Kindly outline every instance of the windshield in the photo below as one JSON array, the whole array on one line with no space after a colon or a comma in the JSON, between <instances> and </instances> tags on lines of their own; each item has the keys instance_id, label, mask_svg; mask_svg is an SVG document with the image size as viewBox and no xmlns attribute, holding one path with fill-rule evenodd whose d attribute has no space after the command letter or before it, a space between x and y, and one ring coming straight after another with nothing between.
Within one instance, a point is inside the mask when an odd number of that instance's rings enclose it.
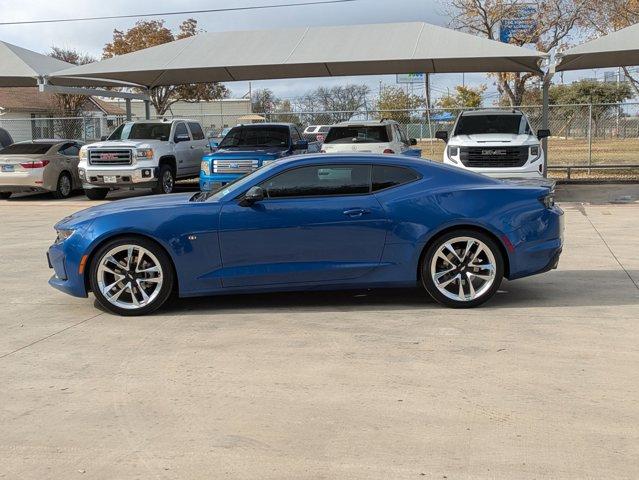
<instances>
[{"instance_id":1,"label":"windshield","mask_svg":"<svg viewBox=\"0 0 639 480\"><path fill-rule=\"evenodd\" d=\"M17 144L13 144L1 150L0 149L0 154L5 155L22 155L45 154L55 143L19 143Z\"/></svg>"},{"instance_id":2,"label":"windshield","mask_svg":"<svg viewBox=\"0 0 639 480\"><path fill-rule=\"evenodd\" d=\"M125 123L119 126L108 138L108 140L155 140L168 141L170 137L171 123L143 123Z\"/></svg>"},{"instance_id":3,"label":"windshield","mask_svg":"<svg viewBox=\"0 0 639 480\"><path fill-rule=\"evenodd\" d=\"M524 133L524 130L527 129L527 123L521 114L517 115L511 115L497 114L495 115L462 115L459 120L454 135L493 134L517 134Z\"/></svg>"},{"instance_id":4,"label":"windshield","mask_svg":"<svg viewBox=\"0 0 639 480\"><path fill-rule=\"evenodd\" d=\"M384 143L389 142L389 138L387 129L384 125L374 126L355 126L331 127L327 136L324 142L325 144L334 143L338 144L351 143Z\"/></svg>"},{"instance_id":5,"label":"windshield","mask_svg":"<svg viewBox=\"0 0 639 480\"><path fill-rule=\"evenodd\" d=\"M220 148L257 147L289 147L289 128L285 126L277 126L263 125L261 126L242 126L232 128L219 145Z\"/></svg>"}]
</instances>

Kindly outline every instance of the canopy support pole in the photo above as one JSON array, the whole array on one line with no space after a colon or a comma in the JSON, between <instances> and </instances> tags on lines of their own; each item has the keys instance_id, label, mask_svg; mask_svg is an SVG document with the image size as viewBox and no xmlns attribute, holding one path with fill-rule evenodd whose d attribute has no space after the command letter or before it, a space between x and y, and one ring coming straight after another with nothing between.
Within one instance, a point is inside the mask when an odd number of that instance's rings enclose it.
<instances>
[{"instance_id":1,"label":"canopy support pole","mask_svg":"<svg viewBox=\"0 0 639 480\"><path fill-rule=\"evenodd\" d=\"M554 68L552 68L542 76L542 110L541 129L549 129L549 90L552 78L554 74ZM547 177L547 171L549 155L548 148L548 139L545 137L542 141L542 146L544 154L544 159L543 172L544 177Z\"/></svg>"},{"instance_id":2,"label":"canopy support pole","mask_svg":"<svg viewBox=\"0 0 639 480\"><path fill-rule=\"evenodd\" d=\"M150 113L150 102L147 97L147 99L144 101L145 109L145 119L149 120L151 116Z\"/></svg>"},{"instance_id":3,"label":"canopy support pole","mask_svg":"<svg viewBox=\"0 0 639 480\"><path fill-rule=\"evenodd\" d=\"M131 99L125 99L126 117L126 119L127 121L131 121L132 117L131 104Z\"/></svg>"}]
</instances>

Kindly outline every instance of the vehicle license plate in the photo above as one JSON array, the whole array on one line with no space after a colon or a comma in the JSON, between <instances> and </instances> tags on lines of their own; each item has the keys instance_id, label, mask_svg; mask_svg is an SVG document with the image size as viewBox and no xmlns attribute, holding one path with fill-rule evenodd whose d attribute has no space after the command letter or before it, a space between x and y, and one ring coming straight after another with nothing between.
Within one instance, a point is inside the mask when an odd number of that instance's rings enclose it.
<instances>
[{"instance_id":1,"label":"vehicle license plate","mask_svg":"<svg viewBox=\"0 0 639 480\"><path fill-rule=\"evenodd\" d=\"M115 176L105 176L103 177L104 183L117 183L117 177Z\"/></svg>"},{"instance_id":2,"label":"vehicle license plate","mask_svg":"<svg viewBox=\"0 0 639 480\"><path fill-rule=\"evenodd\" d=\"M14 170L14 165L10 164L6 164L8 165L2 165L2 172L13 172Z\"/></svg>"}]
</instances>

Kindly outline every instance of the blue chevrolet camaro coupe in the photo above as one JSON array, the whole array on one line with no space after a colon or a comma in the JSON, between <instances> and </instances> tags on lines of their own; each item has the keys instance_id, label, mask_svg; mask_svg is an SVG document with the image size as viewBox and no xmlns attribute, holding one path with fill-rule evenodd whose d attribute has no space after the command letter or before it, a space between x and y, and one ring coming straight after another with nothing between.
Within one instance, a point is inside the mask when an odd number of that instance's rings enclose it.
<instances>
[{"instance_id":1,"label":"blue chevrolet camaro coupe","mask_svg":"<svg viewBox=\"0 0 639 480\"><path fill-rule=\"evenodd\" d=\"M555 205L549 188L511 184L433 162L401 156L361 154L325 155L294 156L270 164L214 193L192 193L127 199L86 209L61 220L55 227L58 237L47 253L55 273L49 284L68 294L85 298L91 290L104 308L121 315L142 315L158 309L175 290L182 297L253 292L421 286L439 303L453 307L474 307L493 297L503 278L515 279L555 269L563 245L563 211Z\"/></svg>"}]
</instances>

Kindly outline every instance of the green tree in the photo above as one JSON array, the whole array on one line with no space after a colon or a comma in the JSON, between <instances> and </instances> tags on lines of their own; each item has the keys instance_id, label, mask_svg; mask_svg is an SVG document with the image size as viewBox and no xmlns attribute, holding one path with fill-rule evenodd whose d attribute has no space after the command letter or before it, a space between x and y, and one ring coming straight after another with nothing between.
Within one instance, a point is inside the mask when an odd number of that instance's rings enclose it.
<instances>
[{"instance_id":1,"label":"green tree","mask_svg":"<svg viewBox=\"0 0 639 480\"><path fill-rule=\"evenodd\" d=\"M474 88L460 85L455 87L455 93L452 95L448 95L439 99L436 105L440 108L445 109L457 110L465 108L477 108L481 106L482 102L482 96L487 87L484 84Z\"/></svg>"},{"instance_id":2,"label":"green tree","mask_svg":"<svg viewBox=\"0 0 639 480\"><path fill-rule=\"evenodd\" d=\"M415 110L425 106L425 99L421 96L405 92L401 87L395 86L386 86L381 89L377 104L377 108L380 118L385 118L394 120L400 123L409 123L411 119L415 114Z\"/></svg>"},{"instance_id":3,"label":"green tree","mask_svg":"<svg viewBox=\"0 0 639 480\"><path fill-rule=\"evenodd\" d=\"M139 21L126 32L114 29L112 42L106 44L103 50L103 58L108 58L129 53L154 46L193 36L201 32L197 27L197 20L189 19L181 23L176 34L164 26L164 21L160 20L144 21ZM151 102L160 116L165 114L168 109L175 103L179 101L193 102L211 100L228 97L229 93L225 86L217 82L210 83L163 86L153 87L150 92Z\"/></svg>"}]
</instances>

